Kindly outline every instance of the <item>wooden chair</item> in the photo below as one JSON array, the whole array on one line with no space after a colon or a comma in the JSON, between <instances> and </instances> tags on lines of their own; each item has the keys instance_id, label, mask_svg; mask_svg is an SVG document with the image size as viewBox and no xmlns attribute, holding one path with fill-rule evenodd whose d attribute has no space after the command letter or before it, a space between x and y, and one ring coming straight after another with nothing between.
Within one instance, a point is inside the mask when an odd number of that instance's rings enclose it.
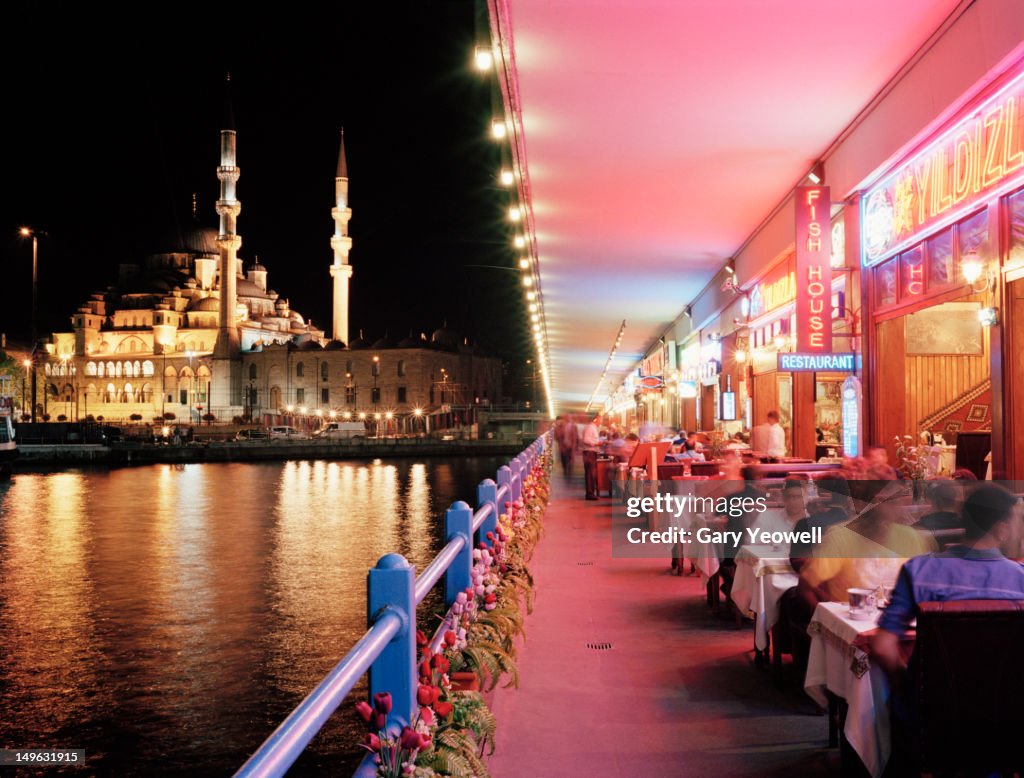
<instances>
[{"instance_id":1,"label":"wooden chair","mask_svg":"<svg viewBox=\"0 0 1024 778\"><path fill-rule=\"evenodd\" d=\"M1024 726L1024 676L1020 664L1020 648L1024 643L1024 600L969 600L920 603L914 662L917 666L918 753L923 774L967 772L973 774L1024 772L1024 747L1020 744Z\"/></svg>"}]
</instances>

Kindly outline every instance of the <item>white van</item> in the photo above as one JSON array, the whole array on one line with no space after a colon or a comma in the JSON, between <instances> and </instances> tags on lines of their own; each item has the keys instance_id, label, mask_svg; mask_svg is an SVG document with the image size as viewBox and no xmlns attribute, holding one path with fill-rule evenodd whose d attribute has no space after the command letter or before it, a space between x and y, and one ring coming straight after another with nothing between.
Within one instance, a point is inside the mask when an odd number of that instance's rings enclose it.
<instances>
[{"instance_id":1,"label":"white van","mask_svg":"<svg viewBox=\"0 0 1024 778\"><path fill-rule=\"evenodd\" d=\"M305 439L308 437L295 428L290 426L272 426L270 429L270 438L273 440L289 439L298 440Z\"/></svg>"},{"instance_id":2,"label":"white van","mask_svg":"<svg viewBox=\"0 0 1024 778\"><path fill-rule=\"evenodd\" d=\"M327 422L320 430L315 433L316 437L322 439L348 439L360 437L365 437L366 433L364 422Z\"/></svg>"}]
</instances>

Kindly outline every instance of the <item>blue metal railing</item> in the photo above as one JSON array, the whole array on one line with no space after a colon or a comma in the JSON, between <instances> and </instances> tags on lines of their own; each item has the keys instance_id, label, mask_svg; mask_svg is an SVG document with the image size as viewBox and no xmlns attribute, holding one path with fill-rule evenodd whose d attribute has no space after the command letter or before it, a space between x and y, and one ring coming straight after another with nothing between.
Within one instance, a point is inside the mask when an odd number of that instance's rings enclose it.
<instances>
[{"instance_id":1,"label":"blue metal railing","mask_svg":"<svg viewBox=\"0 0 1024 778\"><path fill-rule=\"evenodd\" d=\"M388 717L388 728L404 726L411 720L416 707L416 608L443 576L445 583L445 605L449 612L435 633L432 645L436 649L441 641L456 595L470 586L473 542L491 544L486 535L494 530L503 504L520 499L523 481L549 442L545 433L497 472L497 482L486 479L478 485L476 512L464 502L456 502L447 510L445 520L445 546L417 577L414 568L400 554L387 554L368 572L367 587L368 630L334 668L267 739L236 773L236 778L276 778L284 775L365 673L369 672L369 694L391 692L393 707Z\"/></svg>"}]
</instances>

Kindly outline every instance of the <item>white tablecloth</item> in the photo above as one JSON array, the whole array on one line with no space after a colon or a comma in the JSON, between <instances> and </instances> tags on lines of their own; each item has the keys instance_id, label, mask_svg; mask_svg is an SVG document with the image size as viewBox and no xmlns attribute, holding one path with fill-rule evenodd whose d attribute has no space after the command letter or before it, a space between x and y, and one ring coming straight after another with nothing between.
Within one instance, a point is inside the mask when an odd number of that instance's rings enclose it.
<instances>
[{"instance_id":1,"label":"white tablecloth","mask_svg":"<svg viewBox=\"0 0 1024 778\"><path fill-rule=\"evenodd\" d=\"M698 529L708 527L719 531L724 525L718 522L710 521L702 516L694 516L689 528L692 533L692 541L685 546L685 557L693 562L695 568L699 571L704 585L718 572L723 551L721 543L701 542L696 539Z\"/></svg>"},{"instance_id":2,"label":"white tablecloth","mask_svg":"<svg viewBox=\"0 0 1024 778\"><path fill-rule=\"evenodd\" d=\"M731 594L732 600L742 612L750 614L755 619L755 647L763 652L767 647L770 630L778 620L779 600L784 592L798 584L798 577L792 568L788 556L780 556L780 547L757 545L742 546L736 556L736 569Z\"/></svg>"},{"instance_id":3,"label":"white tablecloth","mask_svg":"<svg viewBox=\"0 0 1024 778\"><path fill-rule=\"evenodd\" d=\"M859 636L876 628L875 620L855 621L848 618L848 605L844 603L823 602L818 604L808 628L811 642L808 666L804 687L808 695L824 708L828 706L825 689L844 699L849 707L843 733L873 777L881 776L891 752L888 680L881 668L872 664L864 650L853 644Z\"/></svg>"}]
</instances>

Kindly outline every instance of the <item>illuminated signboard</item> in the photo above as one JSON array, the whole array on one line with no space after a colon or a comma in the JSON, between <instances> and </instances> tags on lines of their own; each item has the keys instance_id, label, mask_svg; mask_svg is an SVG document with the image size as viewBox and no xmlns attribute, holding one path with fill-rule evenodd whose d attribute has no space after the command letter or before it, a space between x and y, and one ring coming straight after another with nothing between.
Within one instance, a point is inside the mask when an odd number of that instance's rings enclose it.
<instances>
[{"instance_id":1,"label":"illuminated signboard","mask_svg":"<svg viewBox=\"0 0 1024 778\"><path fill-rule=\"evenodd\" d=\"M861 383L855 376L849 376L844 380L841 391L842 444L844 456L855 457L860 455L861 427Z\"/></svg>"},{"instance_id":2,"label":"illuminated signboard","mask_svg":"<svg viewBox=\"0 0 1024 778\"><path fill-rule=\"evenodd\" d=\"M982 195L989 196L1016 185L1024 173L1024 77L1023 73L968 114L963 116L948 130L868 191L862 199L863 262L869 265L906 246L925 230L956 220Z\"/></svg>"},{"instance_id":3,"label":"illuminated signboard","mask_svg":"<svg viewBox=\"0 0 1024 778\"><path fill-rule=\"evenodd\" d=\"M830 188L823 186L796 187L795 198L796 226L796 346L798 351L828 353L832 349L831 282L832 275L830 229Z\"/></svg>"},{"instance_id":4,"label":"illuminated signboard","mask_svg":"<svg viewBox=\"0 0 1024 778\"><path fill-rule=\"evenodd\" d=\"M766 312L776 309L794 300L796 295L796 284L794 272L789 272L770 282L763 282L755 286L751 292L749 304L749 314L751 318L755 318Z\"/></svg>"},{"instance_id":5,"label":"illuminated signboard","mask_svg":"<svg viewBox=\"0 0 1024 778\"><path fill-rule=\"evenodd\" d=\"M778 356L778 370L788 372L854 372L856 368L856 362L854 353L829 353L825 354L780 352Z\"/></svg>"},{"instance_id":6,"label":"illuminated signboard","mask_svg":"<svg viewBox=\"0 0 1024 778\"><path fill-rule=\"evenodd\" d=\"M721 412L720 419L724 421L731 421L736 419L736 393L731 391L721 392Z\"/></svg>"}]
</instances>

